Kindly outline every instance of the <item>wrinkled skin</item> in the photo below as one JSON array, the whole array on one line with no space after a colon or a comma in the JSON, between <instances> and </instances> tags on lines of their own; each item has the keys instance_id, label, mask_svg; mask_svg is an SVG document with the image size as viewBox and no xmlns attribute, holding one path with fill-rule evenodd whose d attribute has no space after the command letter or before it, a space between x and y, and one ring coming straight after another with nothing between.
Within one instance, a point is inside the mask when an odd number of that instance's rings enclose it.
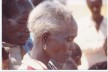
<instances>
[{"instance_id":1,"label":"wrinkled skin","mask_svg":"<svg viewBox=\"0 0 108 72\"><path fill-rule=\"evenodd\" d=\"M66 58L67 60L70 54L71 49L74 48L74 42L73 44L74 39L77 35L77 26L75 21L73 20L72 24L67 24L67 27L63 28L65 27L61 28L60 29L60 30L53 34L49 37L46 43L46 50L45 50L49 55L50 57L58 61L59 62L64 63L66 60Z\"/></svg>"},{"instance_id":2,"label":"wrinkled skin","mask_svg":"<svg viewBox=\"0 0 108 72\"><path fill-rule=\"evenodd\" d=\"M8 0L3 0L2 5L2 14L3 12L2 21L2 41L10 43L15 44L21 45L24 44L29 36L29 32L27 28L27 24L26 26L27 22L28 16L32 8L32 7L29 2L28 0L10 0L12 1Z\"/></svg>"},{"instance_id":3,"label":"wrinkled skin","mask_svg":"<svg viewBox=\"0 0 108 72\"><path fill-rule=\"evenodd\" d=\"M51 60L57 68L58 69L66 69L64 70L72 69L70 70L75 69L77 69L78 65L81 65L81 59L82 53L80 48L75 42L74 44L75 48L72 46L70 46L74 48L70 48L73 50L71 50L71 54L69 59L67 59L65 63L61 63L56 61L53 59L51 59Z\"/></svg>"}]
</instances>

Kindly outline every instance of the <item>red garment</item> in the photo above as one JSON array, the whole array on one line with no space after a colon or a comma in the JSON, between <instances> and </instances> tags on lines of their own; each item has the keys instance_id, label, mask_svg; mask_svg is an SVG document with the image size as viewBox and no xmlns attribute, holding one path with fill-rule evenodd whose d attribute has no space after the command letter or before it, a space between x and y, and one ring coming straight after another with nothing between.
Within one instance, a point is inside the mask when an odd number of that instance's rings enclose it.
<instances>
[{"instance_id":1,"label":"red garment","mask_svg":"<svg viewBox=\"0 0 108 72\"><path fill-rule=\"evenodd\" d=\"M33 68L29 66L28 65L27 70L37 70Z\"/></svg>"},{"instance_id":2,"label":"red garment","mask_svg":"<svg viewBox=\"0 0 108 72\"><path fill-rule=\"evenodd\" d=\"M23 59L22 62L21 66L18 68L21 70L48 70L47 66L43 63L40 61L29 58L31 57L27 54L26 54Z\"/></svg>"},{"instance_id":3,"label":"red garment","mask_svg":"<svg viewBox=\"0 0 108 72\"><path fill-rule=\"evenodd\" d=\"M34 68L30 66L29 67L28 65L27 70L38 70ZM48 70L44 68L43 68L43 70Z\"/></svg>"}]
</instances>

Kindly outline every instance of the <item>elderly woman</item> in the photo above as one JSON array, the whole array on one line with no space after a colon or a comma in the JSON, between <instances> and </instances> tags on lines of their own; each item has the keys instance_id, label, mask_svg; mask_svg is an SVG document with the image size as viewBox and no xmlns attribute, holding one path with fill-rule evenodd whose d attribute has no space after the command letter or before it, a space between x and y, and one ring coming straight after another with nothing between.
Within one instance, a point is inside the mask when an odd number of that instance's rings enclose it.
<instances>
[{"instance_id":1,"label":"elderly woman","mask_svg":"<svg viewBox=\"0 0 108 72\"><path fill-rule=\"evenodd\" d=\"M31 33L32 31L34 39L33 47L30 53L25 55L23 61L22 59L22 64L19 69L36 70L47 70L48 68L48 63L51 58L53 58L58 61L64 63L68 58L70 54L70 49L74 47L73 39L77 36L77 26L75 21L71 14L71 12L64 7L64 6L59 3L52 2L48 1L46 1L41 3L33 10L32 10L29 16L28 23L28 27Z\"/></svg>"}]
</instances>

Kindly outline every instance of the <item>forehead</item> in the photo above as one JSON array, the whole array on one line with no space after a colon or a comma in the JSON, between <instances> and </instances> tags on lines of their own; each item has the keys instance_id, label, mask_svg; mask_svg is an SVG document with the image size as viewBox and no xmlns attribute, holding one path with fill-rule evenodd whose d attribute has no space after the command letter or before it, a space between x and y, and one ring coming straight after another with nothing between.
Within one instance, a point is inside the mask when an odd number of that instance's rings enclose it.
<instances>
[{"instance_id":1,"label":"forehead","mask_svg":"<svg viewBox=\"0 0 108 72\"><path fill-rule=\"evenodd\" d=\"M19 16L20 14L29 13L31 11L32 7L29 1L27 0L13 0L7 4L9 4L9 9L8 7L9 12L8 17L11 18L15 16Z\"/></svg>"},{"instance_id":2,"label":"forehead","mask_svg":"<svg viewBox=\"0 0 108 72\"><path fill-rule=\"evenodd\" d=\"M58 27L55 33L56 35L63 36L71 36L69 37L73 36L72 37L77 35L77 28L78 30L76 23L72 23L74 24L66 24L63 26Z\"/></svg>"}]
</instances>

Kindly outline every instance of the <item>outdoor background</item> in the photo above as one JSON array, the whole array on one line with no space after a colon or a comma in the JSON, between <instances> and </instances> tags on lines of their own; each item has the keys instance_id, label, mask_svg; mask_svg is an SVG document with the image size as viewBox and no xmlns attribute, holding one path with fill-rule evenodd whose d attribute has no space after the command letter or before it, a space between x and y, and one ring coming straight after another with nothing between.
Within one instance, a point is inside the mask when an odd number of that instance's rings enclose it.
<instances>
[{"instance_id":1,"label":"outdoor background","mask_svg":"<svg viewBox=\"0 0 108 72\"><path fill-rule=\"evenodd\" d=\"M72 13L76 21L85 16L89 14L90 14L89 10L86 4L86 0L68 0L67 3L66 3L69 9L72 10ZM107 16L107 0L103 0L102 12L102 16L103 14L106 18ZM0 1L0 24L1 22L0 27L0 32L2 35L1 29L2 25L1 27L2 23L2 12L1 14L2 10L1 6L2 8L2 4L1 0ZM1 53L0 54L0 71L1 69L1 61L2 57L1 59ZM0 42L3 41L2 40L2 38L0 34L0 39L1 37ZM3 43L1 43L0 44L1 47L3 46L1 44ZM0 53L1 51L2 48L0 49ZM10 0L10 1L11 1L12 0Z\"/></svg>"},{"instance_id":2,"label":"outdoor background","mask_svg":"<svg viewBox=\"0 0 108 72\"><path fill-rule=\"evenodd\" d=\"M91 14L90 10L89 10L87 5L86 0L67 0L66 4L68 8L72 11L72 14L76 21L76 22L80 19L86 16ZM103 3L101 11L102 11L101 14L107 18L107 0L102 0ZM82 65L77 68L81 70L82 69L83 71L86 67L87 68L86 64L87 66L86 59L85 55L82 55L82 60L84 61L84 65L86 66L82 66ZM108 51L107 50L107 52L108 52ZM108 65L108 64L107 63L107 65Z\"/></svg>"},{"instance_id":3,"label":"outdoor background","mask_svg":"<svg viewBox=\"0 0 108 72\"><path fill-rule=\"evenodd\" d=\"M66 3L69 9L72 10L72 13L75 19L78 20L82 17L86 16L86 15L90 14L90 12L87 6L86 1L87 0L67 0L67 2ZM107 0L102 0L103 1L102 12L102 16L103 14L106 18L107 16Z\"/></svg>"}]
</instances>

